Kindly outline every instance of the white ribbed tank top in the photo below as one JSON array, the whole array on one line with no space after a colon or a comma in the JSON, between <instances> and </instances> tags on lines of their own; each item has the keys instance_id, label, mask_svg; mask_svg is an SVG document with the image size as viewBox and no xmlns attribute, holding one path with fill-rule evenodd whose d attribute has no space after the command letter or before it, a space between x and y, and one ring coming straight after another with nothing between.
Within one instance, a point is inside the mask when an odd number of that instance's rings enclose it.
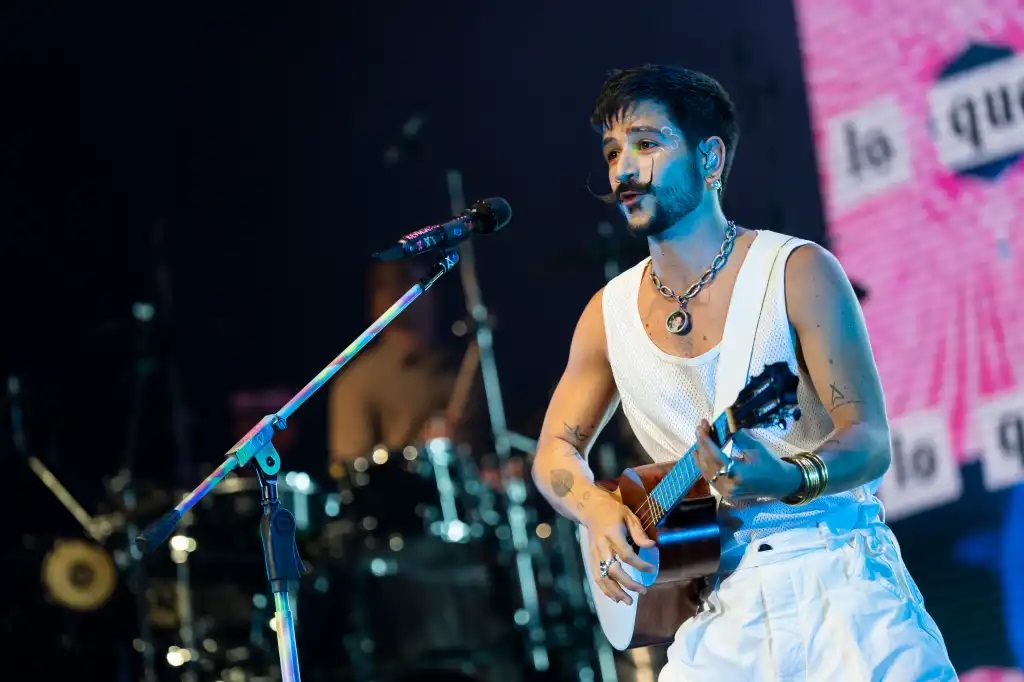
<instances>
[{"instance_id":1,"label":"white ribbed tank top","mask_svg":"<svg viewBox=\"0 0 1024 682\"><path fill-rule=\"evenodd\" d=\"M637 300L649 257L607 283L602 303L609 360L623 410L638 441L655 463L678 460L694 443L696 426L702 418L712 422L720 415L712 414L721 344L700 356L686 359L663 352L648 336L641 319ZM765 444L779 457L814 450L826 440L833 429L831 418L814 390L812 380L799 366L785 300L785 263L794 249L809 242L793 238L785 243L768 278L767 289L750 359L750 375L757 375L767 364L784 361L799 378L798 403L803 416L795 424L752 430L748 433ZM773 499L719 501L719 518L722 529L723 553L772 533L824 523L848 529L878 516L882 507L874 495L881 479L856 489L819 498L804 506L791 506ZM760 231L740 269L752 262L753 249L759 248ZM762 292L743 291L732 295L751 296Z\"/></svg>"}]
</instances>

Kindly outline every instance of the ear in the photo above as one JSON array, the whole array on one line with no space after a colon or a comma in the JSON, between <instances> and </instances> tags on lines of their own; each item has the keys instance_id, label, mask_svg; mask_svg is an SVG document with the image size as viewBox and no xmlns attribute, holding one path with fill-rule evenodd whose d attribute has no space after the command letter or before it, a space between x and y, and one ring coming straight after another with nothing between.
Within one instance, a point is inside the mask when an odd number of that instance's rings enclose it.
<instances>
[{"instance_id":1,"label":"ear","mask_svg":"<svg viewBox=\"0 0 1024 682\"><path fill-rule=\"evenodd\" d=\"M709 189L721 189L721 175L724 169L725 156L727 152L723 141L717 136L712 136L700 142L698 146L700 161L699 171Z\"/></svg>"}]
</instances>

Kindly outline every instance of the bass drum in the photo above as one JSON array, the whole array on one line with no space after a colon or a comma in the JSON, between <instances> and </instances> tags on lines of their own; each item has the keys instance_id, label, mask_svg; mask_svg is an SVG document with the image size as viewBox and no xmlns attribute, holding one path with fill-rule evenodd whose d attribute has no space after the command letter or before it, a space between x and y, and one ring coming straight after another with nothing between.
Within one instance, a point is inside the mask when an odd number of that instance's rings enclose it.
<instances>
[{"instance_id":1,"label":"bass drum","mask_svg":"<svg viewBox=\"0 0 1024 682\"><path fill-rule=\"evenodd\" d=\"M298 644L308 668L317 668L318 679L398 680L439 679L496 680L505 679L482 673L517 655L512 610L499 608L501 579L494 561L497 551L482 541L455 544L427 534L405 538L403 543L373 550L357 549L341 560L318 561L314 572L305 578L299 596Z\"/></svg>"},{"instance_id":2,"label":"bass drum","mask_svg":"<svg viewBox=\"0 0 1024 682\"><path fill-rule=\"evenodd\" d=\"M467 447L454 444L446 438L435 438L422 447L410 446L394 451L378 448L369 455L331 468L339 486L339 510L341 518L348 521L355 533L362 536L368 549L390 545L394 540L429 533L454 544L482 537L486 525L495 523L493 491L483 484L475 460Z\"/></svg>"},{"instance_id":3,"label":"bass drum","mask_svg":"<svg viewBox=\"0 0 1024 682\"><path fill-rule=\"evenodd\" d=\"M493 492L483 484L470 451L438 437L421 447L409 446L394 452L379 448L367 456L333 468L340 492L324 499L331 506L320 542L309 555L314 572L304 578L299 597L298 644L308 671L319 680L481 680L500 682L510 678L490 671L522 656L517 649L512 607L503 603L506 567L498 566L497 540L488 530L494 525Z\"/></svg>"}]
</instances>

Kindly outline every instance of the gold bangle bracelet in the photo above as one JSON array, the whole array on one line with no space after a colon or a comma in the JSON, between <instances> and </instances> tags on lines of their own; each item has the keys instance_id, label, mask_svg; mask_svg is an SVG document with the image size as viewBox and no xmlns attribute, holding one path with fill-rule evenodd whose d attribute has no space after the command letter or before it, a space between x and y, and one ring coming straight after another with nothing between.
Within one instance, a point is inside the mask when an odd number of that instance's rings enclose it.
<instances>
[{"instance_id":1,"label":"gold bangle bracelet","mask_svg":"<svg viewBox=\"0 0 1024 682\"><path fill-rule=\"evenodd\" d=\"M781 458L785 461L795 465L800 469L803 481L798 490L794 493L781 499L784 503L798 506L806 504L820 496L828 485L828 474L826 466L819 456L813 453L805 452L794 456Z\"/></svg>"},{"instance_id":2,"label":"gold bangle bracelet","mask_svg":"<svg viewBox=\"0 0 1024 682\"><path fill-rule=\"evenodd\" d=\"M805 463L798 457L782 457L783 461L787 462L797 467L801 475L801 484L795 492L785 497L781 498L782 502L792 505L799 505L803 504L806 497L811 488L811 475Z\"/></svg>"},{"instance_id":3,"label":"gold bangle bracelet","mask_svg":"<svg viewBox=\"0 0 1024 682\"><path fill-rule=\"evenodd\" d=\"M829 480L827 467L821 457L815 453L806 453L807 459L816 466L819 471L820 482L819 486L820 486L815 497L822 495L827 487Z\"/></svg>"}]
</instances>

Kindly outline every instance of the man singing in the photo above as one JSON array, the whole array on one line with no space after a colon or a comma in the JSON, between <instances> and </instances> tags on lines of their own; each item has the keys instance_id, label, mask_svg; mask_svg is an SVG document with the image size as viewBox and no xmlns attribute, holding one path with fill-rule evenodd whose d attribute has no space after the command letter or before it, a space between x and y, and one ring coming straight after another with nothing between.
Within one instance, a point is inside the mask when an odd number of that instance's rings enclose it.
<instances>
[{"instance_id":1,"label":"man singing","mask_svg":"<svg viewBox=\"0 0 1024 682\"><path fill-rule=\"evenodd\" d=\"M643 547L653 546L637 518L613 495L595 486L586 462L589 448L620 402L637 438L654 461L673 461L697 442L699 467L719 501L723 564L701 593L701 610L678 629L659 682L710 680L845 680L928 681L956 679L942 638L906 568L874 493L890 462L890 440L882 390L856 294L835 257L817 245L774 233L745 229L724 217L720 202L740 135L732 104L720 84L703 74L672 66L647 66L613 73L602 88L590 121L600 133L612 193L633 235L648 240L650 256L612 280L590 300L578 321L565 369L548 408L532 473L537 486L558 512L588 527L593 577L607 597L628 603L645 588L625 574L620 561L647 572L653 569L631 550L627 536ZM718 367L721 349L748 344L751 375L773 362L786 362L800 380L798 403L803 416L796 424L737 433L728 456L709 439L709 422L714 420L716 378L734 358L726 355ZM759 311L752 341L724 338L728 312L755 296ZM758 291L735 286L747 261L772 263ZM739 282L761 282L753 272ZM757 259L771 249L774 259Z\"/></svg>"}]
</instances>

